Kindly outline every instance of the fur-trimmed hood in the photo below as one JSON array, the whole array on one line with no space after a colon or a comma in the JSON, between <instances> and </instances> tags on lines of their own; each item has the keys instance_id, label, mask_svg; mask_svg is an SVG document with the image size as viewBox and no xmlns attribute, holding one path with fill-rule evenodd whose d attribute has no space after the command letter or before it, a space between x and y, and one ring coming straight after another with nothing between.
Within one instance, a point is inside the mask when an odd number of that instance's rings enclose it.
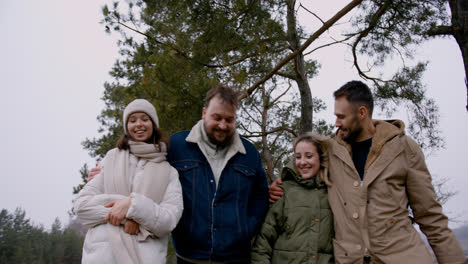
<instances>
[{"instance_id":1,"label":"fur-trimmed hood","mask_svg":"<svg viewBox=\"0 0 468 264\"><path fill-rule=\"evenodd\" d=\"M376 128L376 132L374 136L373 135L371 150L370 148L365 168L366 169L372 164L379 155L384 145L395 137L405 135L405 126L402 120L373 120L373 123ZM351 145L344 141L341 135L337 129L335 136L336 141L340 144L345 146L348 151L352 155Z\"/></svg>"}]
</instances>

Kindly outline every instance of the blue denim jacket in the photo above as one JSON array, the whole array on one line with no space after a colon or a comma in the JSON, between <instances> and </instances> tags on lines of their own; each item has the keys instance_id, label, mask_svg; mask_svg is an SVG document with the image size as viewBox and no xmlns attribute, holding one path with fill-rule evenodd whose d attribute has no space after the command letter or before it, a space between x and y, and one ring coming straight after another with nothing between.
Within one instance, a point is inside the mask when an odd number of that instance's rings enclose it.
<instances>
[{"instance_id":1,"label":"blue denim jacket","mask_svg":"<svg viewBox=\"0 0 468 264\"><path fill-rule=\"evenodd\" d=\"M251 241L258 231L263 221L268 208L268 187L260 156L255 147L245 139L241 138L243 144L246 150L246 154L236 153L228 162L221 174L217 188L211 168L206 158L196 143L187 142L186 139L190 131L183 131L172 136L168 157L169 162L178 170L183 192L184 208L183 214L176 228L172 233L176 251L178 255L187 258L229 263L249 263L250 257Z\"/></svg>"}]
</instances>

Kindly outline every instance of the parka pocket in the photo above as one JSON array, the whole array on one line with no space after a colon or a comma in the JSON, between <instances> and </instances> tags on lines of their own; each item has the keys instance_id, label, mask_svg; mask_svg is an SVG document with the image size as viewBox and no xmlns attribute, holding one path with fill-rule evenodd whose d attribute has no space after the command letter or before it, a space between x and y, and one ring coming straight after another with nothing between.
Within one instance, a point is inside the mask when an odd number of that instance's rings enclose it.
<instances>
[{"instance_id":1,"label":"parka pocket","mask_svg":"<svg viewBox=\"0 0 468 264\"><path fill-rule=\"evenodd\" d=\"M390 241L394 241L397 239L404 240L405 237L409 237L409 235L414 235L412 234L417 232L416 231L412 225L410 220L408 219L410 218L398 218L394 217L396 218L390 218L385 221L385 227L384 240L390 242Z\"/></svg>"},{"instance_id":2,"label":"parka pocket","mask_svg":"<svg viewBox=\"0 0 468 264\"><path fill-rule=\"evenodd\" d=\"M335 239L333 241L335 260L338 263L346 264L349 263L361 263L362 261L363 255L362 250L363 252L361 245L341 240L339 241Z\"/></svg>"}]
</instances>

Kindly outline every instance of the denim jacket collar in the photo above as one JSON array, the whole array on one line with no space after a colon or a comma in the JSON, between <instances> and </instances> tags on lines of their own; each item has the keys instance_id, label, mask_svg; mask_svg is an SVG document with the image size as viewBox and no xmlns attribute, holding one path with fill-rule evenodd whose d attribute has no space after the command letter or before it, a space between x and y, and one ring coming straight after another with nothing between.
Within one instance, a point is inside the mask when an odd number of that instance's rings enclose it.
<instances>
[{"instance_id":1,"label":"denim jacket collar","mask_svg":"<svg viewBox=\"0 0 468 264\"><path fill-rule=\"evenodd\" d=\"M191 130L189 134L186 139L187 142L190 142L200 144L205 144L205 143L202 138L201 132L200 132L203 127L203 120L199 120L194 126ZM238 152L242 154L246 154L246 151L243 145L239 135L236 129L233 136L233 143L229 146L228 153L234 153L234 154Z\"/></svg>"}]
</instances>

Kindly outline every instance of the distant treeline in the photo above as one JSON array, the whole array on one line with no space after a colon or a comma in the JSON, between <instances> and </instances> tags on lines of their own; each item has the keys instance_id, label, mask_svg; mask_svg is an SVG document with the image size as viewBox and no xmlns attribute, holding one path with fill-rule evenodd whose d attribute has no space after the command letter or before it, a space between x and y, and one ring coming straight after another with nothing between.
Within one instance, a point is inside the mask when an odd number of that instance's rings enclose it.
<instances>
[{"instance_id":1,"label":"distant treeline","mask_svg":"<svg viewBox=\"0 0 468 264\"><path fill-rule=\"evenodd\" d=\"M68 264L81 263L82 248L86 229L75 220L71 220L69 224L63 229L58 217L51 227L50 231L45 230L43 226L37 226L32 224L30 220L26 218L26 214L23 209L17 208L13 213L9 213L5 208L0 213L0 264L32 263L39 264L45 263L50 264L59 264L64 263ZM453 230L461 243L466 253L468 253L468 226L466 225ZM167 264L175 263L175 252L170 241L169 246Z\"/></svg>"},{"instance_id":2,"label":"distant treeline","mask_svg":"<svg viewBox=\"0 0 468 264\"><path fill-rule=\"evenodd\" d=\"M468 259L468 225L464 224L466 225L464 225L453 230L454 232L461 244L463 249L464 249L465 255ZM468 264L468 261L467 262Z\"/></svg>"},{"instance_id":3,"label":"distant treeline","mask_svg":"<svg viewBox=\"0 0 468 264\"><path fill-rule=\"evenodd\" d=\"M468 241L468 225L464 225L464 226L459 227L453 230L459 240Z\"/></svg>"},{"instance_id":4,"label":"distant treeline","mask_svg":"<svg viewBox=\"0 0 468 264\"><path fill-rule=\"evenodd\" d=\"M87 230L76 218L72 218L66 227L62 227L61 223L57 218L48 231L43 226L39 226L32 224L30 219L26 218L26 213L23 209L17 208L13 213L9 213L5 208L0 213L0 264L41 264L45 263L50 264L66 264L81 263L82 249L84 238ZM172 264L176 263L175 252L171 241L169 241L167 264Z\"/></svg>"},{"instance_id":5,"label":"distant treeline","mask_svg":"<svg viewBox=\"0 0 468 264\"><path fill-rule=\"evenodd\" d=\"M84 238L79 226L73 227L75 223L71 222L66 228L62 228L62 225L57 218L51 227L50 231L45 230L43 226L37 226L32 224L30 220L26 218L26 212L18 207L13 213L9 213L6 209L2 209L0 216L0 264L7 263L51 263L56 264L65 263L70 264L77 263L81 263L81 253Z\"/></svg>"}]
</instances>

